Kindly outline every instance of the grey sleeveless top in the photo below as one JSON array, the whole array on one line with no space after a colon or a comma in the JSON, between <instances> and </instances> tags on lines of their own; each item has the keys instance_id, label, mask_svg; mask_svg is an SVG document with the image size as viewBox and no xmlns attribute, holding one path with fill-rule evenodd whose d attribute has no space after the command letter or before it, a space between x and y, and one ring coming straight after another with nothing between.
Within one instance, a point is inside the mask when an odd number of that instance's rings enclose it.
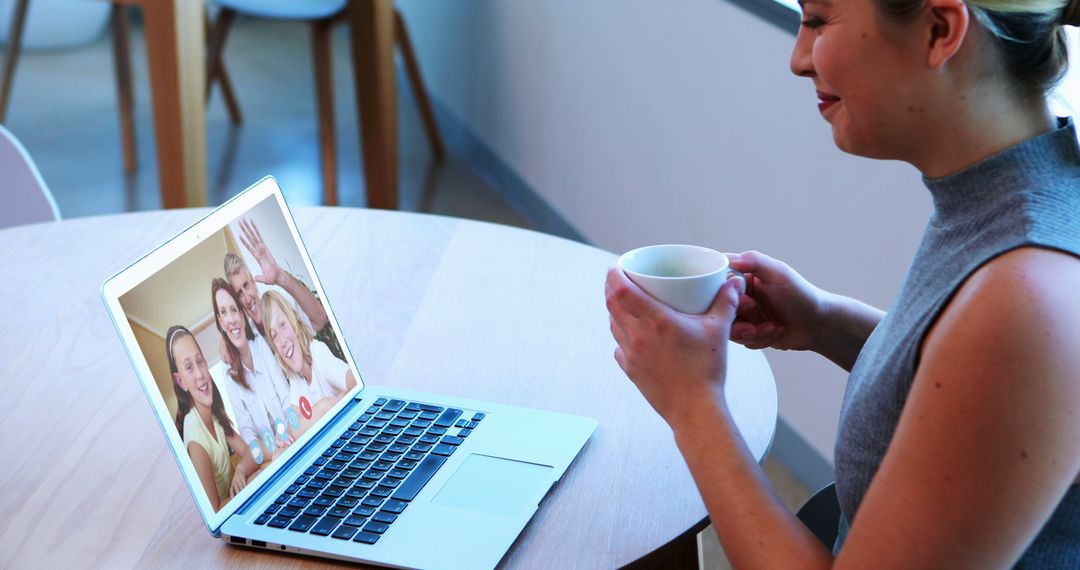
<instances>
[{"instance_id":1,"label":"grey sleeveless top","mask_svg":"<svg viewBox=\"0 0 1080 570\"><path fill-rule=\"evenodd\" d=\"M867 340L851 372L844 397L835 452L836 488L841 509L840 534L833 550L838 554L859 506L887 451L916 373L920 346L927 332L949 300L971 274L991 259L1020 246L1038 246L1080 255L1080 157L1074 125L1070 119L1059 119L1059 129L1022 143L954 175L935 180L923 179L932 194L934 208L918 250L892 308ZM1080 487L1073 486L1020 560L1020 568L1080 568Z\"/></svg>"}]
</instances>

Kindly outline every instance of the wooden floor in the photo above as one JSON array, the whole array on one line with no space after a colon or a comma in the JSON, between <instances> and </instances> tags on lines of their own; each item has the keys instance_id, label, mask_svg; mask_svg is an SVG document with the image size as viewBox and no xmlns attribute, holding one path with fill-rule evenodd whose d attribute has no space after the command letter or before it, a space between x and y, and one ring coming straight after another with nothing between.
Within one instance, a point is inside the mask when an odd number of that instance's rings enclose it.
<instances>
[{"instance_id":1,"label":"wooden floor","mask_svg":"<svg viewBox=\"0 0 1080 570\"><path fill-rule=\"evenodd\" d=\"M81 50L25 54L20 61L6 126L19 137L37 163L65 218L160 208L142 29L135 25L133 43L139 170L131 176L123 172L111 54L107 36ZM230 125L220 93L214 93L207 113L208 201L216 206L268 173L277 177L290 204L321 204L321 189L309 31L304 25L240 19L231 34L225 57L246 122L240 127ZM529 228L526 218L513 210L501 196L452 154L441 165L432 162L409 87L399 75L399 158L402 209L470 218ZM334 36L334 67L341 206L365 205L356 111L346 37L340 29ZM779 462L769 459L764 469L787 505L796 509L810 494ZM729 568L711 527L703 533L704 569Z\"/></svg>"}]
</instances>

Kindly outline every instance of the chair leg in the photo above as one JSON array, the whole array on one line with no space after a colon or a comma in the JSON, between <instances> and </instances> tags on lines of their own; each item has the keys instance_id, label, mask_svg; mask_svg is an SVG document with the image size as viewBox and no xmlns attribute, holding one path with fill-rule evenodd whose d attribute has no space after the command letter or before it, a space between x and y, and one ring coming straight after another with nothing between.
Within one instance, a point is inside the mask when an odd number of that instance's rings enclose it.
<instances>
[{"instance_id":1,"label":"chair leg","mask_svg":"<svg viewBox=\"0 0 1080 570\"><path fill-rule=\"evenodd\" d=\"M401 51L408 78L417 101L426 135L433 154L438 161L445 157L444 145L422 77L415 53L402 16L395 8L394 14L395 26L395 39Z\"/></svg>"},{"instance_id":2,"label":"chair leg","mask_svg":"<svg viewBox=\"0 0 1080 570\"><path fill-rule=\"evenodd\" d=\"M331 38L332 22L325 20L312 23L312 51L314 63L318 120L319 124L319 142L325 201L325 205L338 205L335 130L331 52Z\"/></svg>"},{"instance_id":3,"label":"chair leg","mask_svg":"<svg viewBox=\"0 0 1080 570\"><path fill-rule=\"evenodd\" d=\"M8 37L8 41L4 56L2 72L2 81L0 81L0 125L5 121L16 64L21 46L21 42L29 0L15 0L13 8Z\"/></svg>"},{"instance_id":4,"label":"chair leg","mask_svg":"<svg viewBox=\"0 0 1080 570\"><path fill-rule=\"evenodd\" d=\"M115 75L117 87L120 128L123 156L124 172L131 174L137 169L137 151L134 121L134 99L130 55L130 22L127 5L113 4L111 10L113 48Z\"/></svg>"},{"instance_id":5,"label":"chair leg","mask_svg":"<svg viewBox=\"0 0 1080 570\"><path fill-rule=\"evenodd\" d=\"M222 92L232 123L238 125L242 123L242 114L229 76L223 60L223 52L228 33L235 18L235 12L226 8L220 10L216 23L211 27L208 12L204 6L204 20L206 28L209 32L207 37L208 45L208 56L206 90L206 98L208 102L214 82L220 82Z\"/></svg>"}]
</instances>

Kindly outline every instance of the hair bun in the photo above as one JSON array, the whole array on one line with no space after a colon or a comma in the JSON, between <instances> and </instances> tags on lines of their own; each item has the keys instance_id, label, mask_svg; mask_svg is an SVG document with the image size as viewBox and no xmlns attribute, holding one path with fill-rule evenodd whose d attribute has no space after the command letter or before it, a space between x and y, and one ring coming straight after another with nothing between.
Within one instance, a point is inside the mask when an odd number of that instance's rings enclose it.
<instances>
[{"instance_id":1,"label":"hair bun","mask_svg":"<svg viewBox=\"0 0 1080 570\"><path fill-rule=\"evenodd\" d=\"M1080 26L1080 0L1068 0L1062 11L1060 22L1061 25L1076 26Z\"/></svg>"}]
</instances>

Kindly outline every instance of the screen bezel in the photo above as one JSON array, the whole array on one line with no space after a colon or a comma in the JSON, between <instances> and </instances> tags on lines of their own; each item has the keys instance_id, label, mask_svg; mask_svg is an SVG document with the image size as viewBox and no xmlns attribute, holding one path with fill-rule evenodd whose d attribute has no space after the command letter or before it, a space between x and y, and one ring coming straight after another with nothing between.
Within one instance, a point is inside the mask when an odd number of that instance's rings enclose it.
<instances>
[{"instance_id":1,"label":"screen bezel","mask_svg":"<svg viewBox=\"0 0 1080 570\"><path fill-rule=\"evenodd\" d=\"M348 404L364 388L364 384L330 304L276 180L268 175L225 203L171 239L120 271L102 284L101 294L124 346L184 477L185 481L210 532L217 535L224 521L239 509L268 481L277 473ZM139 345L120 302L122 296L214 234L269 197L275 198L315 289L326 311L328 320L342 347L343 352L357 382L356 386L303 435L292 444L218 512L214 511L176 429L165 401L157 387L146 358Z\"/></svg>"}]
</instances>

